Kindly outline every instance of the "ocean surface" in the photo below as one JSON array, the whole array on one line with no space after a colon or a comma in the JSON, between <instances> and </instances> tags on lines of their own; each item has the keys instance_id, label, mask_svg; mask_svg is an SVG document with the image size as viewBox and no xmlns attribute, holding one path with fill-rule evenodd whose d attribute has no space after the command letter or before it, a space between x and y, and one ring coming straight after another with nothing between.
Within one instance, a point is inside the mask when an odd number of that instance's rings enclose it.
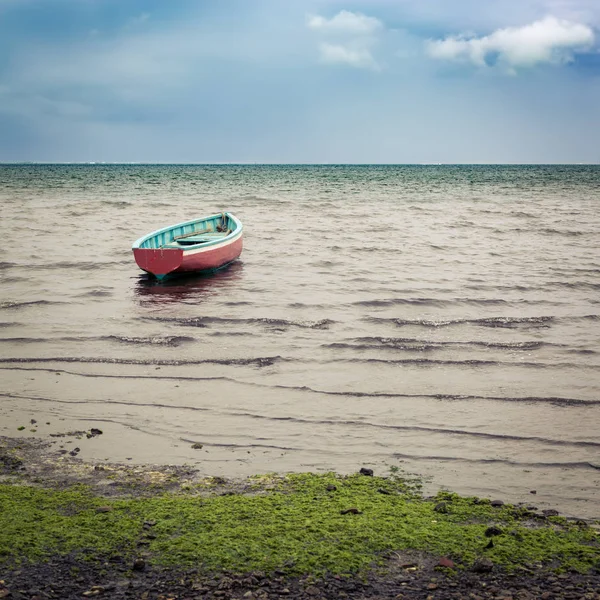
<instances>
[{"instance_id":1,"label":"ocean surface","mask_svg":"<svg viewBox=\"0 0 600 600\"><path fill-rule=\"evenodd\" d=\"M367 166L1 165L0 170L2 233L0 327L0 435L50 439L56 452L80 447L79 458L101 462L191 464L205 474L232 477L275 471L356 471L363 465L384 476L394 469L423 476L430 491L444 486L459 492L531 504L583 518L600 518L600 166ZM225 210L233 212L244 223L245 247L240 260L212 276L195 276L157 283L138 270L130 248L134 239L166 225ZM56 435L99 427L104 434L88 440Z\"/></svg>"}]
</instances>

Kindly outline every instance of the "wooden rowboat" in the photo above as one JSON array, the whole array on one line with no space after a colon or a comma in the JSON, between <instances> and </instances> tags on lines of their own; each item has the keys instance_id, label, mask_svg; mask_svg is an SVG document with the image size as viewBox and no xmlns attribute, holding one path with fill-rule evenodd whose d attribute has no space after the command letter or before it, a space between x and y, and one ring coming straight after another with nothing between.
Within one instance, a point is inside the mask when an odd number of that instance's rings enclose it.
<instances>
[{"instance_id":1,"label":"wooden rowboat","mask_svg":"<svg viewBox=\"0 0 600 600\"><path fill-rule=\"evenodd\" d=\"M243 227L241 222L230 213L222 213L170 226L153 232L142 237L133 243L132 248L136 262L141 269L161 279L170 274L214 271L229 264L241 255L243 244Z\"/></svg>"}]
</instances>

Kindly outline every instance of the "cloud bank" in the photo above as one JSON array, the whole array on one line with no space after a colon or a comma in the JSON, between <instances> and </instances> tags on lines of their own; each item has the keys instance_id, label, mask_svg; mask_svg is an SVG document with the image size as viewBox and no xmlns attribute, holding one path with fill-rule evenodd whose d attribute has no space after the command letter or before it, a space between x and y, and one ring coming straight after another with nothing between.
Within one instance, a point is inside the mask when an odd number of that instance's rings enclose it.
<instances>
[{"instance_id":1,"label":"cloud bank","mask_svg":"<svg viewBox=\"0 0 600 600\"><path fill-rule=\"evenodd\" d=\"M557 18L552 15L522 27L512 27L495 30L492 34L483 37L451 36L441 40L430 40L427 44L428 55L434 59L462 61L470 62L478 66L491 66L495 64L503 65L510 71L519 68L531 67L544 63L557 65L572 61L575 53L590 51L595 41L594 31L587 25Z\"/></svg>"}]
</instances>

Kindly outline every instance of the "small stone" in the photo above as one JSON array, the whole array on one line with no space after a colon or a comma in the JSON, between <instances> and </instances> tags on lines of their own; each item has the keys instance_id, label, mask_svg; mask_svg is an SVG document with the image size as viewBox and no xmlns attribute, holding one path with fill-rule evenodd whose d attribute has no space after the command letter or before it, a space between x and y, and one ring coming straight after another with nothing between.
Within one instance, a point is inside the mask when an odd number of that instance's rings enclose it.
<instances>
[{"instance_id":1,"label":"small stone","mask_svg":"<svg viewBox=\"0 0 600 600\"><path fill-rule=\"evenodd\" d=\"M304 590L306 594L310 595L311 596L316 596L320 595L320 592L318 588L314 586L309 586Z\"/></svg>"},{"instance_id":2,"label":"small stone","mask_svg":"<svg viewBox=\"0 0 600 600\"><path fill-rule=\"evenodd\" d=\"M446 557L441 557L438 563L438 566L452 569L456 566L455 565L453 561Z\"/></svg>"},{"instance_id":3,"label":"small stone","mask_svg":"<svg viewBox=\"0 0 600 600\"><path fill-rule=\"evenodd\" d=\"M134 562L132 567L134 571L142 571L146 568L146 563L144 559L140 558L139 558L134 561Z\"/></svg>"},{"instance_id":4,"label":"small stone","mask_svg":"<svg viewBox=\"0 0 600 600\"><path fill-rule=\"evenodd\" d=\"M531 494L535 494L533 495L537 494L537 491L536 490L530 490L529 494L530 493Z\"/></svg>"},{"instance_id":5,"label":"small stone","mask_svg":"<svg viewBox=\"0 0 600 600\"><path fill-rule=\"evenodd\" d=\"M486 529L485 534L486 537L490 537L497 536L503 534L503 530L495 526L491 526Z\"/></svg>"},{"instance_id":6,"label":"small stone","mask_svg":"<svg viewBox=\"0 0 600 600\"><path fill-rule=\"evenodd\" d=\"M386 489L382 488L378 488L377 491L379 493L385 495L391 495L392 493L392 492Z\"/></svg>"},{"instance_id":7,"label":"small stone","mask_svg":"<svg viewBox=\"0 0 600 600\"><path fill-rule=\"evenodd\" d=\"M362 511L354 507L350 507L352 508L345 509L340 511L340 514L344 515L347 514L362 514Z\"/></svg>"},{"instance_id":8,"label":"small stone","mask_svg":"<svg viewBox=\"0 0 600 600\"><path fill-rule=\"evenodd\" d=\"M504 505L504 502L501 500L494 500L490 503L492 507L500 507Z\"/></svg>"},{"instance_id":9,"label":"small stone","mask_svg":"<svg viewBox=\"0 0 600 600\"><path fill-rule=\"evenodd\" d=\"M283 595L286 595L290 594L290 590L287 588L283 588L279 593Z\"/></svg>"},{"instance_id":10,"label":"small stone","mask_svg":"<svg viewBox=\"0 0 600 600\"><path fill-rule=\"evenodd\" d=\"M203 448L203 444L199 443L195 443L190 447L193 449L201 449Z\"/></svg>"},{"instance_id":11,"label":"small stone","mask_svg":"<svg viewBox=\"0 0 600 600\"><path fill-rule=\"evenodd\" d=\"M547 509L542 511L542 514L547 517L554 516L558 516L559 514L560 513L556 510L552 509Z\"/></svg>"},{"instance_id":12,"label":"small stone","mask_svg":"<svg viewBox=\"0 0 600 600\"><path fill-rule=\"evenodd\" d=\"M35 424L38 422L34 419L31 419L30 422L31 424Z\"/></svg>"},{"instance_id":13,"label":"small stone","mask_svg":"<svg viewBox=\"0 0 600 600\"><path fill-rule=\"evenodd\" d=\"M431 583L427 585L427 589L430 590L434 590L438 589L439 586L438 585L434 583Z\"/></svg>"},{"instance_id":14,"label":"small stone","mask_svg":"<svg viewBox=\"0 0 600 600\"><path fill-rule=\"evenodd\" d=\"M113 511L113 508L110 506L100 506L102 507L98 507L96 510L97 513L107 513Z\"/></svg>"},{"instance_id":15,"label":"small stone","mask_svg":"<svg viewBox=\"0 0 600 600\"><path fill-rule=\"evenodd\" d=\"M490 573L493 569L493 564L491 560L487 558L481 558L476 560L472 567L472 571L478 573Z\"/></svg>"},{"instance_id":16,"label":"small stone","mask_svg":"<svg viewBox=\"0 0 600 600\"><path fill-rule=\"evenodd\" d=\"M367 476L371 476L371 478L374 474L374 472L372 469L366 468L361 468L359 472L362 475Z\"/></svg>"},{"instance_id":17,"label":"small stone","mask_svg":"<svg viewBox=\"0 0 600 600\"><path fill-rule=\"evenodd\" d=\"M436 505L433 510L438 513L440 513L445 514L449 512L448 505L446 502L441 502L437 504Z\"/></svg>"},{"instance_id":18,"label":"small stone","mask_svg":"<svg viewBox=\"0 0 600 600\"><path fill-rule=\"evenodd\" d=\"M253 597L253 593L252 591L248 591L242 596L245 598L251 598Z\"/></svg>"},{"instance_id":19,"label":"small stone","mask_svg":"<svg viewBox=\"0 0 600 600\"><path fill-rule=\"evenodd\" d=\"M331 492L336 491L337 489L336 485L330 484L326 486L326 491Z\"/></svg>"}]
</instances>

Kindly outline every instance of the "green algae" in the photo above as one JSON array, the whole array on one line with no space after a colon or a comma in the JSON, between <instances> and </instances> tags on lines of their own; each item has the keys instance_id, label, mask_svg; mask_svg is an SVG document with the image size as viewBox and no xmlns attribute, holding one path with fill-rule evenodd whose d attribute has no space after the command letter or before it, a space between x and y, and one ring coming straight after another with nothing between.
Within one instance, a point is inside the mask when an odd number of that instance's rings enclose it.
<instances>
[{"instance_id":1,"label":"green algae","mask_svg":"<svg viewBox=\"0 0 600 600\"><path fill-rule=\"evenodd\" d=\"M555 518L537 524L511 504L496 508L477 499L444 492L431 500L422 499L414 485L398 477L386 478L355 476L297 474L284 477L252 478L243 492L220 495L218 491L174 493L148 497L110 499L92 494L89 488L78 485L62 491L14 485L0 485L0 560L40 560L49 555L78 552L95 557L135 556L142 543L149 560L162 565L200 568L207 572L223 571L238 572L285 570L292 574L356 573L384 563L393 551L423 551L435 557L448 556L460 567L467 568L482 555L509 569L542 565L585 572L600 562L600 546L596 530ZM492 548L485 531L492 524L503 532L493 537ZM445 503L444 512L435 511L440 502Z\"/></svg>"}]
</instances>

